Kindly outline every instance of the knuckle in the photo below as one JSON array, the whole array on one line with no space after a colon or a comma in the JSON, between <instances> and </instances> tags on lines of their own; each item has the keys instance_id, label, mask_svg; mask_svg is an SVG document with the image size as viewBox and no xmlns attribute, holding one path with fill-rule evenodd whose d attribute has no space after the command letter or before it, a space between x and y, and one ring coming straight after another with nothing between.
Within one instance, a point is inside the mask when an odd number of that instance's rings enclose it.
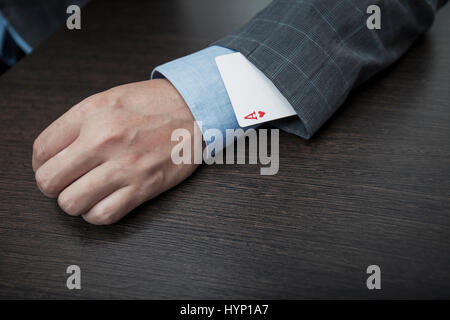
<instances>
[{"instance_id":1,"label":"knuckle","mask_svg":"<svg viewBox=\"0 0 450 320\"><path fill-rule=\"evenodd\" d=\"M67 196L63 193L61 194L60 194L57 200L59 206L63 211L72 216L76 216L79 215L79 209L77 205L77 201L71 197Z\"/></svg>"},{"instance_id":2,"label":"knuckle","mask_svg":"<svg viewBox=\"0 0 450 320\"><path fill-rule=\"evenodd\" d=\"M82 107L85 108L89 109L94 108L99 108L107 106L111 103L109 96L105 92L101 92L93 95L85 99L82 103Z\"/></svg>"},{"instance_id":3,"label":"knuckle","mask_svg":"<svg viewBox=\"0 0 450 320\"><path fill-rule=\"evenodd\" d=\"M103 209L98 209L92 212L88 215L83 215L84 220L85 220L90 223L96 225L109 225L115 222L114 217L110 210L106 208L101 208Z\"/></svg>"},{"instance_id":4,"label":"knuckle","mask_svg":"<svg viewBox=\"0 0 450 320\"><path fill-rule=\"evenodd\" d=\"M119 170L123 170L130 167L135 167L139 165L142 162L143 154L139 152L130 152L124 156L122 161L119 161L118 164L119 167L118 168Z\"/></svg>"},{"instance_id":5,"label":"knuckle","mask_svg":"<svg viewBox=\"0 0 450 320\"><path fill-rule=\"evenodd\" d=\"M163 170L159 170L152 173L151 176L146 178L144 182L140 186L136 187L135 192L135 196L142 201L148 201L167 189L166 175Z\"/></svg>"},{"instance_id":6,"label":"knuckle","mask_svg":"<svg viewBox=\"0 0 450 320\"><path fill-rule=\"evenodd\" d=\"M99 149L103 149L114 145L121 141L124 137L124 133L123 131L119 129L109 128L104 128L101 134L100 134L95 138L94 143L94 148Z\"/></svg>"},{"instance_id":7,"label":"knuckle","mask_svg":"<svg viewBox=\"0 0 450 320\"><path fill-rule=\"evenodd\" d=\"M54 192L55 194L55 189L53 184L50 178L49 177L44 175L41 170L37 170L35 174L35 179L37 184L39 188L44 194L45 195L49 197L53 197Z\"/></svg>"},{"instance_id":8,"label":"knuckle","mask_svg":"<svg viewBox=\"0 0 450 320\"><path fill-rule=\"evenodd\" d=\"M163 170L158 170L160 171L156 172L153 178L153 185L158 186L162 186L165 182L165 174Z\"/></svg>"},{"instance_id":9,"label":"knuckle","mask_svg":"<svg viewBox=\"0 0 450 320\"><path fill-rule=\"evenodd\" d=\"M132 176L137 175L141 175L143 166L142 162L144 162L141 155L132 151L113 162L111 167L109 171L105 174L105 178L106 178L110 181L125 179Z\"/></svg>"},{"instance_id":10,"label":"knuckle","mask_svg":"<svg viewBox=\"0 0 450 320\"><path fill-rule=\"evenodd\" d=\"M45 150L43 144L39 138L36 138L33 144L33 155L36 160L41 161L45 160Z\"/></svg>"}]
</instances>

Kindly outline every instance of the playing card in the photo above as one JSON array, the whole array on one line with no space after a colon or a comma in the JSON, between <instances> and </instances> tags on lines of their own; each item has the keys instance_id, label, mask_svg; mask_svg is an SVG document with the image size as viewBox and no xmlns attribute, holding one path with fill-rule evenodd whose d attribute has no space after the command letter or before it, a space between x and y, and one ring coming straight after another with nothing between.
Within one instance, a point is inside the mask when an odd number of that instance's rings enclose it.
<instances>
[{"instance_id":1,"label":"playing card","mask_svg":"<svg viewBox=\"0 0 450 320\"><path fill-rule=\"evenodd\" d=\"M239 124L242 128L252 125L290 116L297 114L290 104L269 79L240 53L234 53L216 57L216 62Z\"/></svg>"}]
</instances>

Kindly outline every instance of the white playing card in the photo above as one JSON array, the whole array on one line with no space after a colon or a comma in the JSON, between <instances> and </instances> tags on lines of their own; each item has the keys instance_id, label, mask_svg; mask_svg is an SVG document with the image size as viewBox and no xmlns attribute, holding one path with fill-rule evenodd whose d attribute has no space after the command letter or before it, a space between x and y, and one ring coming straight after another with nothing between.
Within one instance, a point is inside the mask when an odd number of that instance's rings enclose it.
<instances>
[{"instance_id":1,"label":"white playing card","mask_svg":"<svg viewBox=\"0 0 450 320\"><path fill-rule=\"evenodd\" d=\"M269 79L240 53L233 53L216 57L216 62L239 124L241 127L245 127L290 116L297 114L290 104Z\"/></svg>"}]
</instances>

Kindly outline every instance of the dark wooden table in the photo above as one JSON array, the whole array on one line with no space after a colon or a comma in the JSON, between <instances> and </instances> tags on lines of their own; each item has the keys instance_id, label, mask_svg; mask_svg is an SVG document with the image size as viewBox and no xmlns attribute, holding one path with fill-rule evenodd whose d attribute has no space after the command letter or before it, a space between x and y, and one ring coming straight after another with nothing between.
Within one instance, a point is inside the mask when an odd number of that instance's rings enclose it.
<instances>
[{"instance_id":1,"label":"dark wooden table","mask_svg":"<svg viewBox=\"0 0 450 320\"><path fill-rule=\"evenodd\" d=\"M37 189L31 167L32 143L40 131L75 103L87 96L116 85L146 79L156 65L197 50L242 24L268 2L264 1L161 0L157 1L95 1L82 10L82 31L60 30L0 79L0 298L412 298L450 298L450 5L440 12L431 31L418 40L403 59L356 91L334 117L309 142L282 132L280 136L280 172L275 176L260 176L258 165L203 166L187 181L140 207L122 221L109 227L97 227L63 213L53 200L45 198ZM366 287L366 267L373 264L381 266L382 289L369 291ZM81 266L82 290L66 289L66 267L72 264Z\"/></svg>"}]
</instances>

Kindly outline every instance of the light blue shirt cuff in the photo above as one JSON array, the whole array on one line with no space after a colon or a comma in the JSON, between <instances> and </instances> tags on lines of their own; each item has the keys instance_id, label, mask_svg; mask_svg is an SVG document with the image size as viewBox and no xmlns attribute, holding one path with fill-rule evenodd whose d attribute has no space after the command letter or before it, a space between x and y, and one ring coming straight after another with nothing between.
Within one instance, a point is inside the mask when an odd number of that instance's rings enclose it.
<instances>
[{"instance_id":1,"label":"light blue shirt cuff","mask_svg":"<svg viewBox=\"0 0 450 320\"><path fill-rule=\"evenodd\" d=\"M227 92L215 61L215 57L235 52L229 49L217 46L212 46L197 52L156 67L153 71L151 77L152 79L164 77L169 80L178 91L183 98L190 109L195 119L202 124L201 130L204 137L207 148L213 141L209 141L205 136L206 129L217 129L221 132L224 139L226 138L226 129L236 129L240 128ZM226 146L224 140L223 147Z\"/></svg>"}]
</instances>

